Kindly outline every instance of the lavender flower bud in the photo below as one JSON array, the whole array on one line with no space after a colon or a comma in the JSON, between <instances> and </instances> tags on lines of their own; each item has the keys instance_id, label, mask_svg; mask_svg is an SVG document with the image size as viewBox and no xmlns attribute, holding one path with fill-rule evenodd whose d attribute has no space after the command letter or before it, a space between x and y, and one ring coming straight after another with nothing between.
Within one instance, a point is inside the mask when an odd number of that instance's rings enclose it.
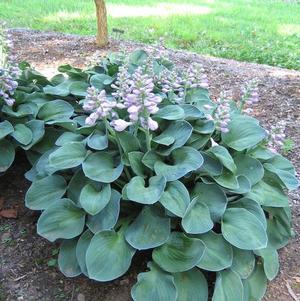
<instances>
[{"instance_id":1,"label":"lavender flower bud","mask_svg":"<svg viewBox=\"0 0 300 301\"><path fill-rule=\"evenodd\" d=\"M113 128L117 131L119 132L123 131L129 126L133 123L129 122L126 121L121 119L116 119L118 120L114 120L110 123Z\"/></svg>"}]
</instances>

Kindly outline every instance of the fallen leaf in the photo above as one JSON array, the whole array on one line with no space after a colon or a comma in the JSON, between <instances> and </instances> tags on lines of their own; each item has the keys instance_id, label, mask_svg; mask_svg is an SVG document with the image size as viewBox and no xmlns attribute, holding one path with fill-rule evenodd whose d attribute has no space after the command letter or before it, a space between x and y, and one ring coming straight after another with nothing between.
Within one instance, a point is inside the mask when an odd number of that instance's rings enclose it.
<instances>
[{"instance_id":1,"label":"fallen leaf","mask_svg":"<svg viewBox=\"0 0 300 301\"><path fill-rule=\"evenodd\" d=\"M0 216L6 218L12 219L16 219L18 215L18 214L17 210L13 209L5 209L0 211Z\"/></svg>"}]
</instances>

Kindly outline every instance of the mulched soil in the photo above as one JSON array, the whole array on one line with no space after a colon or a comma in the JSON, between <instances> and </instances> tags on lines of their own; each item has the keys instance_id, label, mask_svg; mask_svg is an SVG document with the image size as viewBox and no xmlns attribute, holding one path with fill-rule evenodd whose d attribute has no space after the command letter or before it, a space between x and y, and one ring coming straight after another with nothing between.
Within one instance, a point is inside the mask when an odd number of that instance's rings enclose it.
<instances>
[{"instance_id":1,"label":"mulched soil","mask_svg":"<svg viewBox=\"0 0 300 301\"><path fill-rule=\"evenodd\" d=\"M145 269L145 263L149 253L135 258L133 268L121 278L109 283L98 283L79 276L74 279L66 278L60 273L55 265L57 247L36 234L37 213L26 209L23 204L24 196L29 184L22 176L27 169L29 164L19 159L5 176L0 176L0 206L9 209L16 209L18 213L18 219L10 219L0 218L0 299L9 301L24 300L54 301L59 300L96 301L125 301L130 300L130 288L136 280L137 273ZM283 119L287 121L287 133L295 142L295 148L287 155L300 171L300 72L267 66L201 56L190 53L169 50L169 55L181 66L185 66L194 61L201 62L206 70L210 82L212 98L218 97L219 92L230 89L237 98L241 87L245 81L255 78L260 80L260 102L255 108L254 114L267 128ZM148 47L134 42L112 40L107 49L98 49L94 43L94 38L18 29L11 30L15 46L13 52L19 60L25 60L47 75L53 75L59 65L68 63L83 68L96 50L103 54L120 49L132 50L137 48ZM290 193L290 201L293 211L295 237L288 246L280 250L281 266L280 274L269 285L265 301L295 301L300 295L300 226L299 222L300 210L300 190Z\"/></svg>"}]
</instances>

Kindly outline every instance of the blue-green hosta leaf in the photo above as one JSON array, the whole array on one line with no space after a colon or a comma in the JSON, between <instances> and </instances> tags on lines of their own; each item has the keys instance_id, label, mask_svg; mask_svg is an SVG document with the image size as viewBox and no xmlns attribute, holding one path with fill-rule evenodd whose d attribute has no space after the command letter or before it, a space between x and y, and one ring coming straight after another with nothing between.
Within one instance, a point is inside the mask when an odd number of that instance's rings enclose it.
<instances>
[{"instance_id":1,"label":"blue-green hosta leaf","mask_svg":"<svg viewBox=\"0 0 300 301\"><path fill-rule=\"evenodd\" d=\"M270 281L274 279L277 275L279 271L279 258L278 253L276 249L271 247L266 247L268 248L253 251L258 256L262 257L264 270L266 276Z\"/></svg>"},{"instance_id":2,"label":"blue-green hosta leaf","mask_svg":"<svg viewBox=\"0 0 300 301\"><path fill-rule=\"evenodd\" d=\"M154 116L154 117L167 120L174 120L183 119L185 116L185 111L178 105L169 105L162 107Z\"/></svg>"},{"instance_id":3,"label":"blue-green hosta leaf","mask_svg":"<svg viewBox=\"0 0 300 301\"><path fill-rule=\"evenodd\" d=\"M219 222L225 211L228 202L225 194L221 188L217 185L216 184L212 184L196 183L196 184L192 192L192 197L196 197L200 199L209 209L211 217L214 222Z\"/></svg>"},{"instance_id":4,"label":"blue-green hosta leaf","mask_svg":"<svg viewBox=\"0 0 300 301\"><path fill-rule=\"evenodd\" d=\"M87 89L89 86L89 84L85 82L81 81L74 81L69 87L69 91L72 95L84 97L87 95Z\"/></svg>"},{"instance_id":5,"label":"blue-green hosta leaf","mask_svg":"<svg viewBox=\"0 0 300 301\"><path fill-rule=\"evenodd\" d=\"M146 51L142 50L136 50L132 52L129 57L129 61L130 63L135 65L142 66L148 58L149 56Z\"/></svg>"},{"instance_id":6,"label":"blue-green hosta leaf","mask_svg":"<svg viewBox=\"0 0 300 301\"><path fill-rule=\"evenodd\" d=\"M87 140L87 143L90 148L97 150L103 150L107 148L108 146L108 139L107 135L99 131L96 131L90 135Z\"/></svg>"},{"instance_id":7,"label":"blue-green hosta leaf","mask_svg":"<svg viewBox=\"0 0 300 301\"><path fill-rule=\"evenodd\" d=\"M143 156L144 158L144 153L138 151L134 151L129 153L128 152L128 157L131 169L132 169L135 174L142 177L146 177L145 175L147 168L142 162Z\"/></svg>"},{"instance_id":8,"label":"blue-green hosta leaf","mask_svg":"<svg viewBox=\"0 0 300 301\"><path fill-rule=\"evenodd\" d=\"M36 116L38 110L38 106L36 104L32 103L24 103L26 104L21 104L17 106L16 111L14 111L12 107L4 105L2 108L2 112L6 114L11 117L20 118L28 116Z\"/></svg>"},{"instance_id":9,"label":"blue-green hosta leaf","mask_svg":"<svg viewBox=\"0 0 300 301\"><path fill-rule=\"evenodd\" d=\"M71 142L67 144L65 144L58 149L49 155L49 167L56 170L60 170L72 168L82 164L86 156L87 152L85 145L83 142Z\"/></svg>"},{"instance_id":10,"label":"blue-green hosta leaf","mask_svg":"<svg viewBox=\"0 0 300 301\"><path fill-rule=\"evenodd\" d=\"M54 100L44 104L40 109L38 113L38 118L45 121L56 120L61 120L68 119L73 115L74 111L73 106L67 102L62 100Z\"/></svg>"},{"instance_id":11,"label":"blue-green hosta leaf","mask_svg":"<svg viewBox=\"0 0 300 301\"><path fill-rule=\"evenodd\" d=\"M33 182L25 196L25 203L27 207L33 210L42 210L47 208L55 201L61 198L65 194L67 187L66 181L62 176L56 175L52 175Z\"/></svg>"},{"instance_id":12,"label":"blue-green hosta leaf","mask_svg":"<svg viewBox=\"0 0 300 301\"><path fill-rule=\"evenodd\" d=\"M64 97L68 96L70 93L69 88L72 82L73 81L66 80L62 82L55 86L53 86L49 85L45 86L43 90L45 94L50 95L52 95Z\"/></svg>"},{"instance_id":13,"label":"blue-green hosta leaf","mask_svg":"<svg viewBox=\"0 0 300 301\"><path fill-rule=\"evenodd\" d=\"M213 157L214 156L205 152L200 152L204 160L203 164L199 170L197 172L201 173L199 174L201 175L218 176L222 174L223 170L223 165L217 159Z\"/></svg>"},{"instance_id":14,"label":"blue-green hosta leaf","mask_svg":"<svg viewBox=\"0 0 300 301\"><path fill-rule=\"evenodd\" d=\"M261 146L257 146L257 147L248 151L247 154L248 155L259 160L268 160L274 157L275 155L276 154L265 147Z\"/></svg>"},{"instance_id":15,"label":"blue-green hosta leaf","mask_svg":"<svg viewBox=\"0 0 300 301\"><path fill-rule=\"evenodd\" d=\"M143 156L142 161L143 164L152 170L154 170L154 166L157 161L162 159L161 158L154 150L150 150L152 151L149 151Z\"/></svg>"},{"instance_id":16,"label":"blue-green hosta leaf","mask_svg":"<svg viewBox=\"0 0 300 301\"><path fill-rule=\"evenodd\" d=\"M123 170L123 164L120 162L114 162L114 158L110 153L106 152L97 152L89 155L83 163L82 166L84 174L89 178L93 180L105 183L109 183L113 182L118 179L121 174Z\"/></svg>"},{"instance_id":17,"label":"blue-green hosta leaf","mask_svg":"<svg viewBox=\"0 0 300 301\"><path fill-rule=\"evenodd\" d=\"M177 290L178 295L176 301L208 301L208 287L206 279L202 272L198 268L194 268L188 271L174 274L175 285Z\"/></svg>"},{"instance_id":18,"label":"blue-green hosta leaf","mask_svg":"<svg viewBox=\"0 0 300 301\"><path fill-rule=\"evenodd\" d=\"M62 199L56 201L45 210L41 215L38 221L37 226L37 230L38 234L52 242L59 238L66 239L70 239L75 237L79 235L83 231L85 223L85 212L76 206L71 200L67 199Z\"/></svg>"},{"instance_id":19,"label":"blue-green hosta leaf","mask_svg":"<svg viewBox=\"0 0 300 301\"><path fill-rule=\"evenodd\" d=\"M198 150L202 149L209 140L211 136L209 133L209 135L193 133L192 134L190 138L187 142L186 145L190 146Z\"/></svg>"},{"instance_id":20,"label":"blue-green hosta leaf","mask_svg":"<svg viewBox=\"0 0 300 301\"><path fill-rule=\"evenodd\" d=\"M86 253L86 262L89 278L99 281L109 281L117 278L123 275L127 271L130 266L132 258L136 251L136 250L129 245L125 240L123 231L116 232L112 230L105 230L95 234L91 241Z\"/></svg>"},{"instance_id":21,"label":"blue-green hosta leaf","mask_svg":"<svg viewBox=\"0 0 300 301\"><path fill-rule=\"evenodd\" d=\"M77 261L83 274L87 275L88 277L88 273L86 263L86 253L89 246L91 240L93 236L93 234L90 230L86 230L80 237L77 244L76 249L76 255Z\"/></svg>"},{"instance_id":22,"label":"blue-green hosta leaf","mask_svg":"<svg viewBox=\"0 0 300 301\"><path fill-rule=\"evenodd\" d=\"M258 124L257 120L251 117L243 115L233 115L233 119L231 121L229 125L229 133L222 133L222 139L225 144L234 149L238 151L243 151L243 150L251 148L255 146L264 139L266 138L266 131Z\"/></svg>"},{"instance_id":23,"label":"blue-green hosta leaf","mask_svg":"<svg viewBox=\"0 0 300 301\"><path fill-rule=\"evenodd\" d=\"M81 269L78 263L76 255L77 238L69 240L64 240L61 244L59 253L58 258L58 265L61 272L67 277L75 277L81 274Z\"/></svg>"},{"instance_id":24,"label":"blue-green hosta leaf","mask_svg":"<svg viewBox=\"0 0 300 301\"><path fill-rule=\"evenodd\" d=\"M144 273L139 273L137 283L133 286L131 291L131 295L134 301L177 301L175 300L182 301L177 298L177 293L175 285L173 276L160 269L159 267L152 262L149 262L147 266L151 270Z\"/></svg>"},{"instance_id":25,"label":"blue-green hosta leaf","mask_svg":"<svg viewBox=\"0 0 300 301\"><path fill-rule=\"evenodd\" d=\"M179 106L184 110L184 119L188 121L191 120L197 120L205 117L204 113L195 106L190 104L184 104Z\"/></svg>"},{"instance_id":26,"label":"blue-green hosta leaf","mask_svg":"<svg viewBox=\"0 0 300 301\"><path fill-rule=\"evenodd\" d=\"M120 144L122 148L126 154L133 151L139 151L140 149L140 144L138 138L131 133L127 131L124 131L116 133L116 135Z\"/></svg>"},{"instance_id":27,"label":"blue-green hosta leaf","mask_svg":"<svg viewBox=\"0 0 300 301\"><path fill-rule=\"evenodd\" d=\"M77 128L77 124L75 120L67 119L57 119L59 120L54 120L46 121L46 124L58 127L65 129L69 131L75 132Z\"/></svg>"},{"instance_id":28,"label":"blue-green hosta leaf","mask_svg":"<svg viewBox=\"0 0 300 301\"><path fill-rule=\"evenodd\" d=\"M238 190L239 188L239 183L237 178L235 174L234 174L229 171L230 170L224 169L222 174L220 176L214 177L214 180L220 185L228 189L233 190Z\"/></svg>"},{"instance_id":29,"label":"blue-green hosta leaf","mask_svg":"<svg viewBox=\"0 0 300 301\"><path fill-rule=\"evenodd\" d=\"M85 138L82 135L71 132L65 132L61 135L60 135L58 139L56 140L55 145L59 146L63 146L63 145L68 143L71 142L80 142Z\"/></svg>"},{"instance_id":30,"label":"blue-green hosta leaf","mask_svg":"<svg viewBox=\"0 0 300 301\"><path fill-rule=\"evenodd\" d=\"M32 146L36 144L40 141L41 141L45 133L45 129L44 122L40 120L32 120L25 123L26 127L28 127L32 132L32 141L27 145L21 147L25 150L28 150L32 148Z\"/></svg>"},{"instance_id":31,"label":"blue-green hosta leaf","mask_svg":"<svg viewBox=\"0 0 300 301\"><path fill-rule=\"evenodd\" d=\"M32 140L33 138L33 134L31 130L23 124L18 124L14 126L14 131L11 135L15 140L24 145L28 145Z\"/></svg>"},{"instance_id":32,"label":"blue-green hosta leaf","mask_svg":"<svg viewBox=\"0 0 300 301\"><path fill-rule=\"evenodd\" d=\"M195 236L200 239L204 243L205 247L204 253L197 265L199 268L210 271L219 271L228 268L232 265L233 257L233 253L232 246L223 238L222 234L218 234L212 231L201 235Z\"/></svg>"},{"instance_id":33,"label":"blue-green hosta leaf","mask_svg":"<svg viewBox=\"0 0 300 301\"><path fill-rule=\"evenodd\" d=\"M111 197L111 188L109 184L91 183L87 183L82 189L80 195L80 203L82 207L85 211L91 215L95 215L99 213L108 203Z\"/></svg>"},{"instance_id":34,"label":"blue-green hosta leaf","mask_svg":"<svg viewBox=\"0 0 300 301\"><path fill-rule=\"evenodd\" d=\"M172 123L159 135L151 140L160 145L161 145L158 149L158 153L162 155L166 155L166 156L170 155L172 151L181 147L186 143L190 136L193 130L192 126L186 121L182 120L183 121L177 121Z\"/></svg>"},{"instance_id":35,"label":"blue-green hosta leaf","mask_svg":"<svg viewBox=\"0 0 300 301\"><path fill-rule=\"evenodd\" d=\"M95 74L97 75L93 75L90 80L91 85L98 89L99 90L101 90L105 88L105 86L109 85L113 82L114 78L106 74Z\"/></svg>"},{"instance_id":36,"label":"blue-green hosta leaf","mask_svg":"<svg viewBox=\"0 0 300 301\"><path fill-rule=\"evenodd\" d=\"M226 270L218 272L213 295L212 301L242 301L243 299L243 284L238 274L231 270Z\"/></svg>"},{"instance_id":37,"label":"blue-green hosta leaf","mask_svg":"<svg viewBox=\"0 0 300 301\"><path fill-rule=\"evenodd\" d=\"M198 234L205 233L212 229L214 225L213 221L211 219L210 213L209 209L207 205L201 201L201 198L197 197L195 197L189 205L183 217L181 222L182 226L185 231L186 232L190 234Z\"/></svg>"},{"instance_id":38,"label":"blue-green hosta leaf","mask_svg":"<svg viewBox=\"0 0 300 301\"><path fill-rule=\"evenodd\" d=\"M14 132L14 128L9 121L6 120L0 123L0 139L2 139L8 135Z\"/></svg>"},{"instance_id":39,"label":"blue-green hosta leaf","mask_svg":"<svg viewBox=\"0 0 300 301\"><path fill-rule=\"evenodd\" d=\"M182 217L183 217L190 202L190 198L189 193L187 189L183 183L177 180L176 181L170 182L167 183L165 190L158 201L168 210L177 216Z\"/></svg>"},{"instance_id":40,"label":"blue-green hosta leaf","mask_svg":"<svg viewBox=\"0 0 300 301\"><path fill-rule=\"evenodd\" d=\"M253 251L245 250L240 249L235 247L231 247L233 248L233 259L231 269L240 275L241 278L244 279L248 278L252 273L255 267L255 257Z\"/></svg>"},{"instance_id":41,"label":"blue-green hosta leaf","mask_svg":"<svg viewBox=\"0 0 300 301\"><path fill-rule=\"evenodd\" d=\"M245 291L247 291L246 297L248 297L248 300L252 301L253 300L258 301L262 300L262 299L265 294L267 287L267 279L264 272L262 265L263 264L257 263L255 269L249 278L243 280L243 283Z\"/></svg>"},{"instance_id":42,"label":"blue-green hosta leaf","mask_svg":"<svg viewBox=\"0 0 300 301\"><path fill-rule=\"evenodd\" d=\"M87 185L90 181L91 180L86 177L81 169L79 169L73 176L70 181L67 190L67 195L74 203L79 204L79 199L81 191L85 185Z\"/></svg>"},{"instance_id":43,"label":"blue-green hosta leaf","mask_svg":"<svg viewBox=\"0 0 300 301\"><path fill-rule=\"evenodd\" d=\"M253 214L249 211L243 208L230 208L225 211L222 221L222 233L225 239L233 245L241 249L250 250L264 248L268 245L267 244L268 238L264 226L258 218Z\"/></svg>"},{"instance_id":44,"label":"blue-green hosta leaf","mask_svg":"<svg viewBox=\"0 0 300 301\"><path fill-rule=\"evenodd\" d=\"M267 222L267 231L268 235L269 243L268 247L272 247L278 249L284 247L288 242L293 235L292 229L291 216L291 210L289 206L288 207L278 208L264 207L265 211L267 211L269 215Z\"/></svg>"},{"instance_id":45,"label":"blue-green hosta leaf","mask_svg":"<svg viewBox=\"0 0 300 301\"><path fill-rule=\"evenodd\" d=\"M238 178L237 179L238 185L239 185L237 189L231 189L230 191L237 194L245 194L250 192L251 190L251 185L250 181L246 176L240 175L236 177Z\"/></svg>"},{"instance_id":46,"label":"blue-green hosta leaf","mask_svg":"<svg viewBox=\"0 0 300 301\"><path fill-rule=\"evenodd\" d=\"M212 154L229 170L233 173L237 172L236 171L236 166L234 161L227 149L225 147L218 145L213 147L208 150L208 153Z\"/></svg>"},{"instance_id":47,"label":"blue-green hosta leaf","mask_svg":"<svg viewBox=\"0 0 300 301\"><path fill-rule=\"evenodd\" d=\"M181 272L186 271L196 266L199 261L203 255L205 247L201 240L195 238L191 238L187 237L184 233L178 232L172 232L167 242L163 245L155 249L152 254L153 259L160 267L166 271L173 273Z\"/></svg>"},{"instance_id":48,"label":"blue-green hosta leaf","mask_svg":"<svg viewBox=\"0 0 300 301\"><path fill-rule=\"evenodd\" d=\"M259 221L260 221L266 230L267 226L267 223L264 211L263 210L259 204L259 203L251 199L244 197L246 198L242 198L237 201L233 202L230 202L229 207L230 208L243 208L247 210L256 216Z\"/></svg>"},{"instance_id":49,"label":"blue-green hosta leaf","mask_svg":"<svg viewBox=\"0 0 300 301\"><path fill-rule=\"evenodd\" d=\"M190 147L181 147L181 148L174 150L171 154L174 163L172 165L159 161L154 164L154 169L157 175L163 176L169 181L174 181L179 179L184 176L188 173L197 169L200 168L203 162L203 158L200 153L196 150Z\"/></svg>"},{"instance_id":50,"label":"blue-green hosta leaf","mask_svg":"<svg viewBox=\"0 0 300 301\"><path fill-rule=\"evenodd\" d=\"M213 107L215 107L215 104L210 100L208 91L207 89L199 88L195 88L193 89L189 89L189 90L186 94L185 102L189 104L193 104L194 105L200 110L203 112L206 112L205 105L209 105Z\"/></svg>"},{"instance_id":51,"label":"blue-green hosta leaf","mask_svg":"<svg viewBox=\"0 0 300 301\"><path fill-rule=\"evenodd\" d=\"M255 185L256 184L260 181L261 181L264 175L264 170L262 164L257 160L249 156L243 154L239 154L234 157L234 161L237 167L236 174L237 175L241 175L245 176L250 180L251 186Z\"/></svg>"},{"instance_id":52,"label":"blue-green hosta leaf","mask_svg":"<svg viewBox=\"0 0 300 301\"><path fill-rule=\"evenodd\" d=\"M277 187L270 184L263 180L253 186L250 192L246 194L246 198L247 197L256 201L261 205L263 206L280 207L284 207L288 206L289 202L288 203L288 198L280 187Z\"/></svg>"},{"instance_id":53,"label":"blue-green hosta leaf","mask_svg":"<svg viewBox=\"0 0 300 301\"><path fill-rule=\"evenodd\" d=\"M15 151L14 147L10 141L4 139L2 140L0 140L0 173L3 172L5 172L12 164L14 160L15 156Z\"/></svg>"},{"instance_id":54,"label":"blue-green hosta leaf","mask_svg":"<svg viewBox=\"0 0 300 301\"><path fill-rule=\"evenodd\" d=\"M140 203L145 204L153 204L157 202L160 198L163 192L166 185L166 179L162 176L154 176L149 179L149 185L145 186L145 181L141 176L137 176L132 178L128 184L124 187L123 192L124 197L126 196L129 200Z\"/></svg>"},{"instance_id":55,"label":"blue-green hosta leaf","mask_svg":"<svg viewBox=\"0 0 300 301\"><path fill-rule=\"evenodd\" d=\"M197 121L193 123L193 132L199 134L211 134L213 133L215 129L215 125L214 121L205 119L198 119Z\"/></svg>"},{"instance_id":56,"label":"blue-green hosta leaf","mask_svg":"<svg viewBox=\"0 0 300 301\"><path fill-rule=\"evenodd\" d=\"M105 230L109 230L113 228L116 224L117 223L120 211L120 201L121 195L117 191L113 189L111 193L111 198L109 202L103 210L102 210L97 214L93 216L89 215L86 223L88 227L94 234L100 231Z\"/></svg>"},{"instance_id":57,"label":"blue-green hosta leaf","mask_svg":"<svg viewBox=\"0 0 300 301\"><path fill-rule=\"evenodd\" d=\"M168 240L170 233L170 219L159 215L161 214L158 211L151 207L145 206L141 212L131 225L127 229L125 233L125 237L128 243L134 248L139 250L143 250L157 247L163 244Z\"/></svg>"}]
</instances>

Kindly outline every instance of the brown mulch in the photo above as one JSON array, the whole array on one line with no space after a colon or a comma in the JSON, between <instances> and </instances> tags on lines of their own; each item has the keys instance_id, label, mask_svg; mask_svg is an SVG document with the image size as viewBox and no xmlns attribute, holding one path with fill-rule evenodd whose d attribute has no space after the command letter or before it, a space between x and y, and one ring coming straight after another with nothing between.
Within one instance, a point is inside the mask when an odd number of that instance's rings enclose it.
<instances>
[{"instance_id":1,"label":"brown mulch","mask_svg":"<svg viewBox=\"0 0 300 301\"><path fill-rule=\"evenodd\" d=\"M55 265L57 246L51 244L36 234L36 228L37 214L23 207L24 196L29 184L23 177L24 172L28 169L27 163L19 159L5 176L0 176L0 195L2 202L0 210L12 209L11 213L18 212L18 219L5 219L0 217L0 300L6 301L24 300L55 301L59 300L96 301L125 301L130 300L130 288L135 281L137 273L143 270L145 263L141 258L137 258L133 268L123 277L112 282L104 283L99 283L80 277L73 279L67 279L58 270ZM194 61L201 62L206 70L210 82L212 98L217 97L221 91L230 90L237 96L244 82L257 77L260 82L260 102L255 108L254 115L267 127L283 119L287 121L287 135L295 141L295 148L287 155L299 171L300 165L300 72L285 69L202 56L189 53L170 50L170 56L181 66L185 66ZM47 75L53 75L59 65L68 63L80 67L84 67L89 59L98 50L94 42L94 38L18 29L11 31L15 45L14 54L20 60L25 60ZM300 209L300 196L299 191L295 191L290 194L290 200L293 211L295 237L288 246L280 250L281 268L279 275L269 285L265 301L295 301L295 296L300 296L300 227L299 223ZM113 40L107 49L100 49L103 54L113 50L124 49L130 50L146 46L134 42Z\"/></svg>"}]
</instances>

